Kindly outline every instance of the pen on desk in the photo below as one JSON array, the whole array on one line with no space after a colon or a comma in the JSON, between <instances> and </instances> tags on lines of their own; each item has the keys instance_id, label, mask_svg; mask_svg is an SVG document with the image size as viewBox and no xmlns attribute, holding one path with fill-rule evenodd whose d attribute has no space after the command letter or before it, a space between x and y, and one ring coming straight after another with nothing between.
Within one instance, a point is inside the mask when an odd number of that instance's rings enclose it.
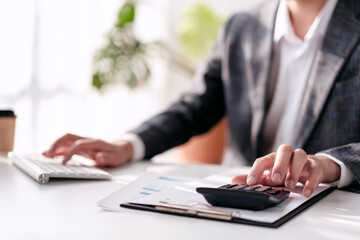
<instances>
[{"instance_id":1,"label":"pen on desk","mask_svg":"<svg viewBox=\"0 0 360 240\"><path fill-rule=\"evenodd\" d=\"M241 212L237 211L233 211L220 209L215 209L210 206L206 206L208 209L199 208L193 207L200 204L193 205L189 205L175 204L161 201L155 206L157 210L168 212L178 213L192 215L196 215L196 216L212 218L226 220L230 220L234 217L239 217Z\"/></svg>"}]
</instances>

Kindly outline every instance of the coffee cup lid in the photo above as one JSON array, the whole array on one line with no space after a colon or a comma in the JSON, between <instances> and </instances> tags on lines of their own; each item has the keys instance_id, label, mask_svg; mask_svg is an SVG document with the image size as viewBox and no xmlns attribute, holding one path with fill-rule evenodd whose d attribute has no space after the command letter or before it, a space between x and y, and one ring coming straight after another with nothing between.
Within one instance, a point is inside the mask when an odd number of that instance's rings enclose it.
<instances>
[{"instance_id":1,"label":"coffee cup lid","mask_svg":"<svg viewBox=\"0 0 360 240\"><path fill-rule=\"evenodd\" d=\"M10 110L0 110L0 117L16 117L14 111Z\"/></svg>"}]
</instances>

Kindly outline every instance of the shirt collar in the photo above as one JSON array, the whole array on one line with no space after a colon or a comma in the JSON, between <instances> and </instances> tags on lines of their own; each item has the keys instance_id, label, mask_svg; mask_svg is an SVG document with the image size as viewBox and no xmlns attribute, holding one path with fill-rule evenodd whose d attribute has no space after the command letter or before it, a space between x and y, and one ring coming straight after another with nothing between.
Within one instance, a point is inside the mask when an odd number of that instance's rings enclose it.
<instances>
[{"instance_id":1,"label":"shirt collar","mask_svg":"<svg viewBox=\"0 0 360 240\"><path fill-rule=\"evenodd\" d=\"M278 42L282 37L291 42L300 43L304 42L300 38L296 36L292 26L288 10L286 3L286 0L281 0L276 17L274 33L274 41ZM305 42L309 40L315 36L319 34L319 35L324 36L328 25L338 0L327 0L325 4L312 24L307 33L305 37Z\"/></svg>"}]
</instances>

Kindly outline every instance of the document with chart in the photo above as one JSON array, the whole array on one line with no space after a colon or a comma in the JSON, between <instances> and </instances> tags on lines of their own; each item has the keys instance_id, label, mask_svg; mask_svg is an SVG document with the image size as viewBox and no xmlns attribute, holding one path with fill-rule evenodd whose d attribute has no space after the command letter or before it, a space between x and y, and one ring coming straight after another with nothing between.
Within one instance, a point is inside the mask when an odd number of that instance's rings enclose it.
<instances>
[{"instance_id":1,"label":"document with chart","mask_svg":"<svg viewBox=\"0 0 360 240\"><path fill-rule=\"evenodd\" d=\"M278 205L260 211L251 210L217 207L209 205L203 196L195 191L197 187L217 187L229 183L231 178L218 175L213 175L200 179L185 179L168 176L163 176L152 173L147 173L136 180L98 203L102 207L117 211L122 211L127 208L179 215L183 216L224 221L247 224L269 227L278 227L299 213L331 192L333 188L327 185L319 186L311 197L307 198L301 195L302 190L302 186L298 186L291 192L289 197Z\"/></svg>"}]
</instances>

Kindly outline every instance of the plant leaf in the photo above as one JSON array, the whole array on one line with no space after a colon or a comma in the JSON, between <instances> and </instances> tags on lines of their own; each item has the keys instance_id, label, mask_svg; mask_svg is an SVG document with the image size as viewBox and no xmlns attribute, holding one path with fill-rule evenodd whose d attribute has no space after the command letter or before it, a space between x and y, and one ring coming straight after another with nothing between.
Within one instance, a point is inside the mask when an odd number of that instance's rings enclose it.
<instances>
[{"instance_id":1,"label":"plant leaf","mask_svg":"<svg viewBox=\"0 0 360 240\"><path fill-rule=\"evenodd\" d=\"M92 84L96 89L100 90L102 88L103 84L100 79L100 75L97 71L97 73L94 73L92 79Z\"/></svg>"},{"instance_id":2,"label":"plant leaf","mask_svg":"<svg viewBox=\"0 0 360 240\"><path fill-rule=\"evenodd\" d=\"M135 6L133 2L131 1L127 1L122 7L118 15L118 21L116 25L117 28L124 28L125 25L129 23L133 23L135 18Z\"/></svg>"}]
</instances>

